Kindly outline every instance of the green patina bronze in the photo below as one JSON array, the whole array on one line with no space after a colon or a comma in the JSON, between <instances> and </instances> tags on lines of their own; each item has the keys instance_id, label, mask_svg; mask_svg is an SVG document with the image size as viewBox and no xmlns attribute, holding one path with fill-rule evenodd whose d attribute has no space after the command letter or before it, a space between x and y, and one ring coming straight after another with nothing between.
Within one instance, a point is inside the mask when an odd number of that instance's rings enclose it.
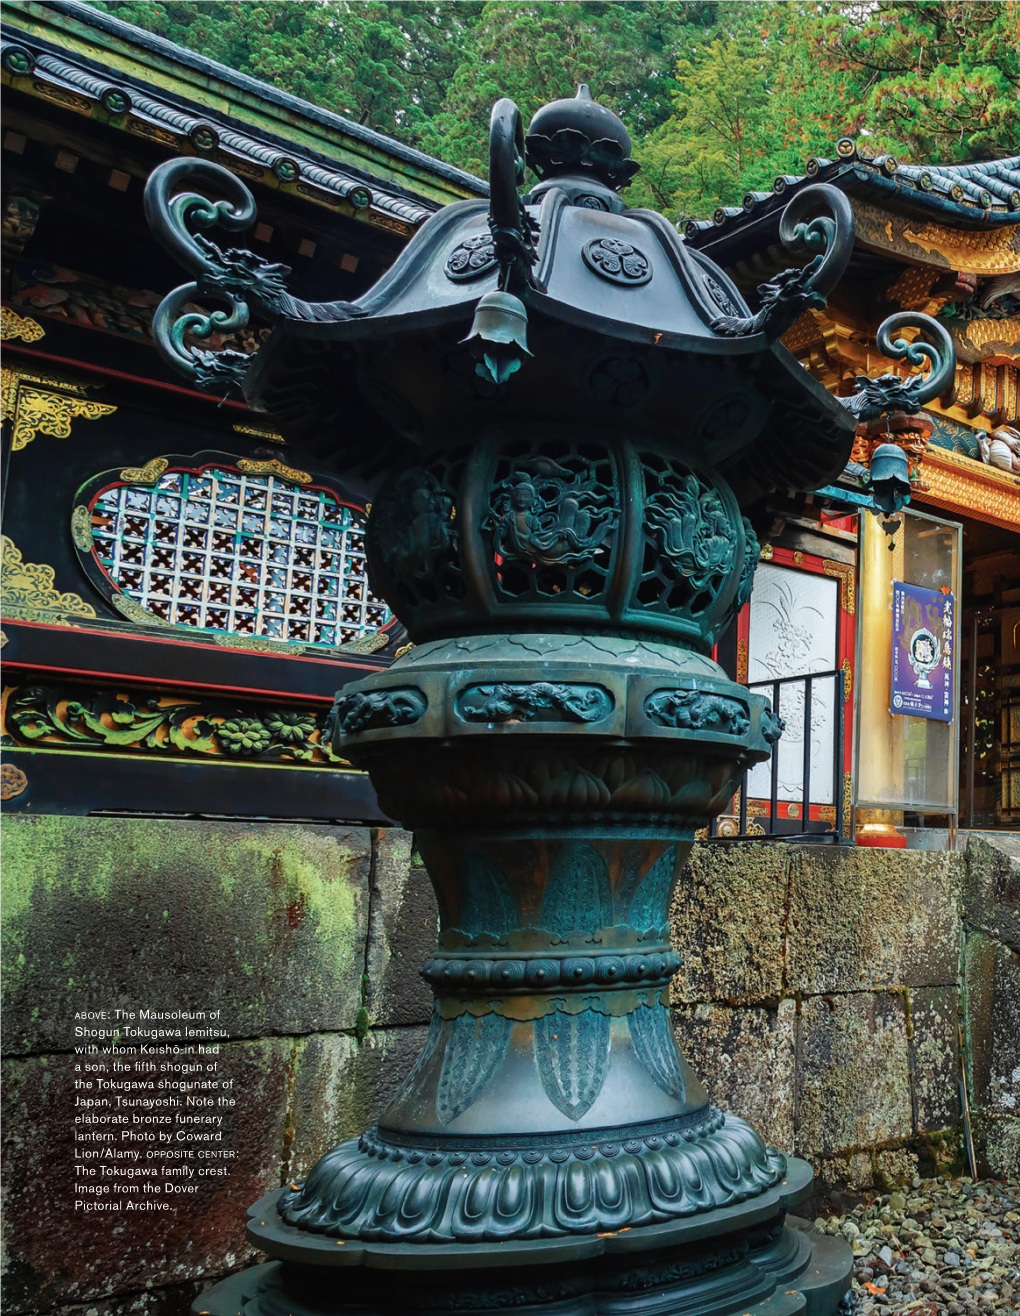
<instances>
[{"instance_id":1,"label":"green patina bronze","mask_svg":"<svg viewBox=\"0 0 1020 1316\"><path fill-rule=\"evenodd\" d=\"M748 1123L715 1110L676 1045L668 1011L668 984L680 961L669 945L668 895L695 835L732 795L742 773L769 756L783 729L766 700L729 680L709 654L751 592L764 495L775 486L817 488L843 469L857 422L893 405L916 408L941 387L947 365L935 348L890 344L891 353L932 368L909 388L834 400L777 343L803 308L822 304L846 265L852 237L847 201L827 186L801 191L784 218L781 239L802 263L770 280L753 310L719 267L687 249L660 215L627 210L617 194L633 173L627 130L583 88L576 99L544 107L527 137L511 101L495 105L490 136L490 202L458 202L429 220L380 283L356 303L300 304L283 291L276 271L188 232L187 222L250 224L250 199L236 181L221 180L217 208L181 188L211 178L209 163L169 162L151 176L146 203L156 234L196 278L168 296L156 322L169 361L198 383L229 380L299 442L375 488L366 545L373 586L407 627L414 647L390 667L342 690L334 709L333 748L368 771L386 813L413 829L440 904L440 944L421 970L436 998L428 1039L402 1090L375 1127L326 1154L305 1181L255 1205L248 1236L274 1260L203 1295L202 1309L222 1314L518 1311L574 1316L643 1313L834 1313L848 1287L851 1257L845 1245L789 1227L785 1213L809 1192L810 1168L766 1146ZM253 361L214 361L180 333L179 310L200 295L272 320L276 331ZM542 181L522 195L526 161Z\"/></svg>"}]
</instances>

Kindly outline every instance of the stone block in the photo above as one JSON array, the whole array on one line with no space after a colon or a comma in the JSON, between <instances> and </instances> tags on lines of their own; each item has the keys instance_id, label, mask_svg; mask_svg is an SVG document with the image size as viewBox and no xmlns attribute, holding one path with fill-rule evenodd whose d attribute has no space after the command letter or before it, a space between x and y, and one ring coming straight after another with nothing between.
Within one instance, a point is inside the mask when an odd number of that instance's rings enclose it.
<instances>
[{"instance_id":1,"label":"stone block","mask_svg":"<svg viewBox=\"0 0 1020 1316\"><path fill-rule=\"evenodd\" d=\"M1020 1115L1020 957L1006 946L978 931L967 935L964 956L964 993L969 1061L970 1097L975 1107L999 1115Z\"/></svg>"},{"instance_id":2,"label":"stone block","mask_svg":"<svg viewBox=\"0 0 1020 1316\"><path fill-rule=\"evenodd\" d=\"M876 1171L871 1152L857 1152L848 1155L813 1159L816 1189L823 1197L833 1190L846 1190L857 1193L870 1189L875 1185Z\"/></svg>"},{"instance_id":3,"label":"stone block","mask_svg":"<svg viewBox=\"0 0 1020 1316\"><path fill-rule=\"evenodd\" d=\"M679 1043L696 1074L702 1079L713 1103L725 1111L739 1116L753 1125L769 1145L792 1151L794 1137L795 1003L787 999L774 1009L734 1007L708 1004L675 1007L672 1012L674 1028Z\"/></svg>"},{"instance_id":4,"label":"stone block","mask_svg":"<svg viewBox=\"0 0 1020 1316\"><path fill-rule=\"evenodd\" d=\"M83 1062L74 1054L9 1060L3 1066L5 1124L3 1213L6 1224L4 1286L5 1310L12 1316L43 1311L53 1305L107 1299L145 1287L176 1286L243 1266L255 1255L244 1238L245 1206L279 1185L286 1139L288 1090L291 1082L292 1046L287 1040L265 1039L221 1046L219 1074L234 1081L230 1092L238 1104L223 1109L222 1140L209 1146L233 1152L233 1157L212 1163L227 1168L223 1175L165 1179L178 1185L194 1184L195 1192L171 1193L162 1185L158 1195L110 1193L105 1199L122 1203L120 1210L87 1211L74 1208L85 1196L76 1193L76 1149L131 1148L142 1151L138 1166L160 1163L146 1154L160 1144L116 1138L111 1144L75 1141L75 1131L114 1130L114 1126L75 1125L76 1116L93 1113L76 1106L75 1065ZM127 1201L156 1202L170 1209L127 1209ZM196 1169L209 1162L195 1158L190 1162Z\"/></svg>"},{"instance_id":5,"label":"stone block","mask_svg":"<svg viewBox=\"0 0 1020 1316\"><path fill-rule=\"evenodd\" d=\"M290 1105L291 1123L287 1175L292 1180L303 1179L320 1156L343 1140L356 1136L375 1123L402 1085L427 1037L427 1028L372 1029L363 1042L344 1036L322 1035L299 1040L295 1048L293 1092Z\"/></svg>"},{"instance_id":6,"label":"stone block","mask_svg":"<svg viewBox=\"0 0 1020 1316\"><path fill-rule=\"evenodd\" d=\"M957 987L918 987L907 995L911 1012L911 1066L913 1077L913 1125L918 1133L949 1128L962 1116L959 1101L959 992Z\"/></svg>"},{"instance_id":7,"label":"stone block","mask_svg":"<svg viewBox=\"0 0 1020 1316\"><path fill-rule=\"evenodd\" d=\"M986 1132L984 1142L984 1151L990 1173L994 1178L1007 1180L1014 1184L1020 1181L1020 1118L1006 1117L991 1122Z\"/></svg>"},{"instance_id":8,"label":"stone block","mask_svg":"<svg viewBox=\"0 0 1020 1316\"><path fill-rule=\"evenodd\" d=\"M670 920L673 944L684 960L672 983L672 1000L675 1005L712 1001L746 1004L776 1002L783 993L784 927L789 849L778 845L750 844L738 846L696 846L678 878L673 895Z\"/></svg>"},{"instance_id":9,"label":"stone block","mask_svg":"<svg viewBox=\"0 0 1020 1316\"><path fill-rule=\"evenodd\" d=\"M396 828L374 830L372 837L372 876L367 967L368 986L366 1003L372 1025L426 1025L431 1017L432 993L418 972L421 964L435 949L437 940L438 909L429 877L414 854L411 834Z\"/></svg>"},{"instance_id":10,"label":"stone block","mask_svg":"<svg viewBox=\"0 0 1020 1316\"><path fill-rule=\"evenodd\" d=\"M369 899L370 837L368 829L247 822L214 822L12 814L3 819L3 1053L70 1051L75 1043L75 1012L113 1009L220 1011L231 1036L304 1033L353 1027L361 1004L360 981L364 969Z\"/></svg>"},{"instance_id":11,"label":"stone block","mask_svg":"<svg viewBox=\"0 0 1020 1316\"><path fill-rule=\"evenodd\" d=\"M135 1292L85 1304L63 1305L52 1309L50 1316L181 1316L189 1311L192 1301L207 1287L201 1282L191 1282L184 1285L165 1286Z\"/></svg>"},{"instance_id":12,"label":"stone block","mask_svg":"<svg viewBox=\"0 0 1020 1316\"><path fill-rule=\"evenodd\" d=\"M800 847L790 855L789 985L792 992L812 995L880 990L889 986L951 985L957 982L964 860L956 853L853 848Z\"/></svg>"},{"instance_id":13,"label":"stone block","mask_svg":"<svg viewBox=\"0 0 1020 1316\"><path fill-rule=\"evenodd\" d=\"M809 999L802 1003L797 1040L797 1153L809 1158L844 1153L911 1135L912 1110L906 1013L903 995L860 993L851 995Z\"/></svg>"},{"instance_id":14,"label":"stone block","mask_svg":"<svg viewBox=\"0 0 1020 1316\"><path fill-rule=\"evenodd\" d=\"M1020 953L1020 837L1005 835L986 835L972 834L968 838L965 854L966 865L965 910L968 923L984 929Z\"/></svg>"},{"instance_id":15,"label":"stone block","mask_svg":"<svg viewBox=\"0 0 1020 1316\"><path fill-rule=\"evenodd\" d=\"M910 1041L913 1080L914 1128L919 1132L939 1130L954 1125L961 1117L959 1083L961 1076L959 1040L959 991L955 986L913 989L908 995L912 1035Z\"/></svg>"}]
</instances>

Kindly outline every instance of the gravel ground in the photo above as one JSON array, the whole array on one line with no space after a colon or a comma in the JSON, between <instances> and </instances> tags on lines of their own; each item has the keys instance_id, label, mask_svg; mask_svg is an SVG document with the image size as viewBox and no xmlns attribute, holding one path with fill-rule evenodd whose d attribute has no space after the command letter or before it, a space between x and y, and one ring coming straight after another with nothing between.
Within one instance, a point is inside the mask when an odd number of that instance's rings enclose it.
<instances>
[{"instance_id":1,"label":"gravel ground","mask_svg":"<svg viewBox=\"0 0 1020 1316\"><path fill-rule=\"evenodd\" d=\"M854 1208L849 1214L818 1219L816 1226L821 1232L843 1236L853 1247L855 1310L861 1316L895 1316L909 1312L916 1316L970 1316L974 1313L1016 1313L1020 1302L1020 1185L1015 1183L965 1178L915 1180L908 1186Z\"/></svg>"}]
</instances>

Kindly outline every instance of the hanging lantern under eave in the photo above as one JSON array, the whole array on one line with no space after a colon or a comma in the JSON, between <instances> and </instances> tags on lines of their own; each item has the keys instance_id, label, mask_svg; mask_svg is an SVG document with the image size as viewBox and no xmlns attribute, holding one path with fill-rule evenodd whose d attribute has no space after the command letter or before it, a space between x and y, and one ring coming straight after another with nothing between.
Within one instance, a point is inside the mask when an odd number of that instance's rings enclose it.
<instances>
[{"instance_id":1,"label":"hanging lantern under eave","mask_svg":"<svg viewBox=\"0 0 1020 1316\"><path fill-rule=\"evenodd\" d=\"M461 341L467 345L477 363L476 371L481 377L498 384L506 381L521 366L523 356L532 356L527 345L527 313L523 302L514 295L500 291L493 291L483 295L478 302L469 335Z\"/></svg>"},{"instance_id":2,"label":"hanging lantern under eave","mask_svg":"<svg viewBox=\"0 0 1020 1316\"><path fill-rule=\"evenodd\" d=\"M865 490L871 494L874 505L871 511L881 519L882 528L890 538L889 550L894 548L894 535L900 524L899 512L911 501L911 487L907 457L903 449L896 444L886 443L878 446L873 452L870 465L870 477Z\"/></svg>"}]
</instances>

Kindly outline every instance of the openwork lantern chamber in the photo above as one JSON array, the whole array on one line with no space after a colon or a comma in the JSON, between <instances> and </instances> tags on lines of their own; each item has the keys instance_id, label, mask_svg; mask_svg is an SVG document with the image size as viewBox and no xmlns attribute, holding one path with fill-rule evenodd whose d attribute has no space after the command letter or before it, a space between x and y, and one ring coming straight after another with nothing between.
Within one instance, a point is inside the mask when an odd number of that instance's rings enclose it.
<instances>
[{"instance_id":1,"label":"openwork lantern chamber","mask_svg":"<svg viewBox=\"0 0 1020 1316\"><path fill-rule=\"evenodd\" d=\"M414 831L440 904L440 944L421 969L436 998L428 1039L402 1091L373 1129L325 1154L304 1182L255 1204L248 1236L273 1259L202 1296L203 1311L367 1316L485 1310L584 1316L632 1313L833 1313L848 1287L851 1258L845 1244L788 1226L785 1214L809 1193L811 1168L766 1146L746 1122L713 1109L672 1036L668 982L680 963L668 940L668 895L698 829L727 804L743 771L768 757L783 728L765 700L728 679L709 653L750 594L756 562L755 508L772 487L816 489L843 470L856 426L893 405L875 392L835 400L777 342L803 309L822 305L850 258L852 217L842 193L823 185L802 190L784 213L781 239L799 263L761 288L753 311L726 275L654 212L627 210L618 194L635 170L624 125L582 90L539 111L526 138L515 105L504 99L492 110L489 201L458 202L432 216L377 285L356 303L305 304L285 292L285 271L243 251L220 251L200 230L251 225L255 207L243 184L210 163L172 160L154 171L145 198L154 231L195 277L165 299L155 322L166 356L202 388L237 388L316 456L374 488L366 543L373 587L407 626L414 646L388 669L342 689L335 705L335 745L370 773L384 810ZM892 354L930 369L911 384L914 409L943 388L953 360L944 331L917 315L938 346L896 340ZM251 312L274 325L256 357L202 351L195 340L245 323ZM184 307L220 298L227 309L203 314ZM523 193L526 161L541 181ZM180 189L202 183L222 201Z\"/></svg>"}]
</instances>

